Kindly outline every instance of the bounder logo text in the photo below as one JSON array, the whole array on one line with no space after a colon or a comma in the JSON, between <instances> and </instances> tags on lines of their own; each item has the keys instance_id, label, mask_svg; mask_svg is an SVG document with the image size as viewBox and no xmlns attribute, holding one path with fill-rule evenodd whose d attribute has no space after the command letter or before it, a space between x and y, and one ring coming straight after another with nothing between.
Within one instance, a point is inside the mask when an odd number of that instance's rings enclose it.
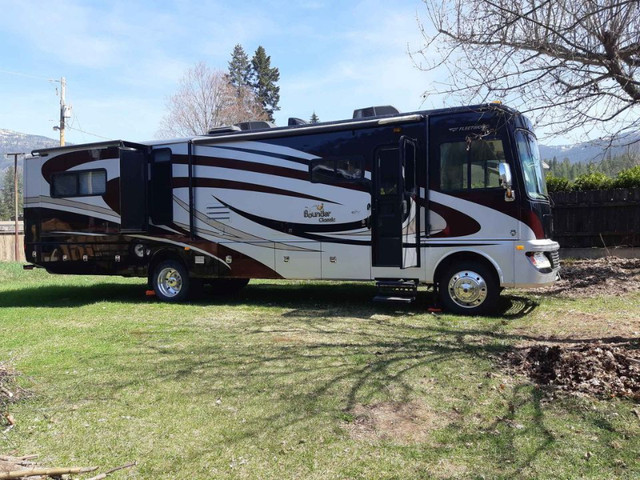
<instances>
[{"instance_id":1,"label":"bounder logo text","mask_svg":"<svg viewBox=\"0 0 640 480\"><path fill-rule=\"evenodd\" d=\"M334 222L337 220L331 215L331 211L324 210L324 203L314 205L310 208L306 207L304 211L304 218L317 218L319 222L323 223L330 222Z\"/></svg>"}]
</instances>

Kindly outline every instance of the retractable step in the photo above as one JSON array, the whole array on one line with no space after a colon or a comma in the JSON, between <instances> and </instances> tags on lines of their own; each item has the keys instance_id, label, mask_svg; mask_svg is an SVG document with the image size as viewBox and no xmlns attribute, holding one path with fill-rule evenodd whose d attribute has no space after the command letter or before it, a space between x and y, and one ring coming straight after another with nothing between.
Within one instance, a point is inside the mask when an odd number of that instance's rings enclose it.
<instances>
[{"instance_id":1,"label":"retractable step","mask_svg":"<svg viewBox=\"0 0 640 480\"><path fill-rule=\"evenodd\" d=\"M404 303L411 303L416 299L418 287L418 283L416 280L394 279L376 280L377 294L373 299L375 302Z\"/></svg>"}]
</instances>

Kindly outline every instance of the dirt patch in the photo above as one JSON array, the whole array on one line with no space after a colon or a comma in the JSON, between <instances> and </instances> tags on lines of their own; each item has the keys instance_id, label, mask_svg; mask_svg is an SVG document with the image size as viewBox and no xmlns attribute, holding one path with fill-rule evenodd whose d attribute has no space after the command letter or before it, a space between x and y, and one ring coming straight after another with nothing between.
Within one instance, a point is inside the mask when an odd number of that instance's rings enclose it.
<instances>
[{"instance_id":1,"label":"dirt patch","mask_svg":"<svg viewBox=\"0 0 640 480\"><path fill-rule=\"evenodd\" d=\"M0 427L13 425L11 416L8 411L9 406L22 398L26 396L27 392L17 384L18 373L8 365L0 362Z\"/></svg>"},{"instance_id":2,"label":"dirt patch","mask_svg":"<svg viewBox=\"0 0 640 480\"><path fill-rule=\"evenodd\" d=\"M640 403L640 350L637 345L621 344L588 343L569 346L535 345L525 349L508 352L505 357L508 364L518 372L526 375L539 384L570 393L602 397L628 397Z\"/></svg>"},{"instance_id":3,"label":"dirt patch","mask_svg":"<svg viewBox=\"0 0 640 480\"><path fill-rule=\"evenodd\" d=\"M450 420L447 416L433 410L423 403L417 402L386 402L370 405L356 405L351 412L353 419L345 426L353 439L360 440L388 440L402 444L421 443L428 439L433 431L445 427Z\"/></svg>"},{"instance_id":4,"label":"dirt patch","mask_svg":"<svg viewBox=\"0 0 640 480\"><path fill-rule=\"evenodd\" d=\"M597 259L564 261L561 263L560 280L551 286L536 291L566 297L596 297L606 295L621 296L631 293L640 292L640 258L626 259L615 257L608 257Z\"/></svg>"}]
</instances>

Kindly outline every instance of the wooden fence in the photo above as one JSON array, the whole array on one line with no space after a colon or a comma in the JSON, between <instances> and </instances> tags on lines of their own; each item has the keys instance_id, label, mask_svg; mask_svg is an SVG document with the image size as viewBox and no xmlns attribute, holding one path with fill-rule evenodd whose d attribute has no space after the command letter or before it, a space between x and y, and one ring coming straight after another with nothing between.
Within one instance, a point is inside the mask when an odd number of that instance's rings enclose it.
<instances>
[{"instance_id":1,"label":"wooden fence","mask_svg":"<svg viewBox=\"0 0 640 480\"><path fill-rule=\"evenodd\" d=\"M554 238L563 248L616 247L622 246L631 247L640 246L640 188L631 188L577 192L556 192L551 194L553 209Z\"/></svg>"},{"instance_id":2,"label":"wooden fence","mask_svg":"<svg viewBox=\"0 0 640 480\"><path fill-rule=\"evenodd\" d=\"M14 243L15 239L14 232L15 229L13 220L10 222L0 222L0 261L15 261L14 252ZM25 262L24 251L24 242L23 225L20 221L18 226L19 230L19 261Z\"/></svg>"}]
</instances>

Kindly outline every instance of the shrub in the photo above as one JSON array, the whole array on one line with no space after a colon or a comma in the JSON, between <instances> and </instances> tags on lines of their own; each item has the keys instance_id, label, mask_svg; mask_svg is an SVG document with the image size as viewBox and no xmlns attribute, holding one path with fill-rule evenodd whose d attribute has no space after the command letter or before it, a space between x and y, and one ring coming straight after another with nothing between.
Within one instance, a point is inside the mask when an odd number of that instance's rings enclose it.
<instances>
[{"instance_id":1,"label":"shrub","mask_svg":"<svg viewBox=\"0 0 640 480\"><path fill-rule=\"evenodd\" d=\"M640 165L621 171L617 176L613 182L613 186L616 188L627 188L640 187Z\"/></svg>"},{"instance_id":2,"label":"shrub","mask_svg":"<svg viewBox=\"0 0 640 480\"><path fill-rule=\"evenodd\" d=\"M554 192L571 191L572 189L572 185L571 181L565 178L561 177L557 177L550 173L546 178L547 189L550 193Z\"/></svg>"},{"instance_id":3,"label":"shrub","mask_svg":"<svg viewBox=\"0 0 640 480\"><path fill-rule=\"evenodd\" d=\"M585 174L578 176L573 184L573 190L579 191L594 190L601 190L608 189L613 187L613 179L601 172L590 172Z\"/></svg>"}]
</instances>

